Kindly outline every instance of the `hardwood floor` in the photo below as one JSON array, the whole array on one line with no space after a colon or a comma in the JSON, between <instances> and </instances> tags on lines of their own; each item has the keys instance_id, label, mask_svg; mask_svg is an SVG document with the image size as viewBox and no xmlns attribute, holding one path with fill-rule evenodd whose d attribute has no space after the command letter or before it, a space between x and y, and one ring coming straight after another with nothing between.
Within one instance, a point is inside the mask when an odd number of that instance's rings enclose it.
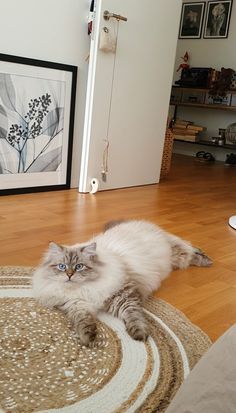
<instances>
[{"instance_id":1,"label":"hardwood floor","mask_svg":"<svg viewBox=\"0 0 236 413\"><path fill-rule=\"evenodd\" d=\"M236 168L228 168L220 164L199 164L192 158L181 156L175 156L170 175L158 185L154 185L120 190L100 192L95 195L80 194L75 190L8 196L2 196L0 202L0 265L18 265L35 266L50 240L67 244L83 241L101 230L104 223L112 219L125 218L148 219L160 225L167 230L189 240L195 245L201 247L214 261L212 268L201 268L193 267L186 270L173 272L170 278L165 281L156 295L172 304L182 311L214 340L236 321L236 232L227 225L229 216L236 214Z\"/></svg>"}]
</instances>

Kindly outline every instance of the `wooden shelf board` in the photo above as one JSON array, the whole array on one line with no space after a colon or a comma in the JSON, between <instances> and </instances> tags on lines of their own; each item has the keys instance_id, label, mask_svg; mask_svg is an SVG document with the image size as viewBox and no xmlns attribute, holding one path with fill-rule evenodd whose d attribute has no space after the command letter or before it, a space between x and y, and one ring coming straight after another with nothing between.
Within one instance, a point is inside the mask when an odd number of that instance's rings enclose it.
<instances>
[{"instance_id":1,"label":"wooden shelf board","mask_svg":"<svg viewBox=\"0 0 236 413\"><path fill-rule=\"evenodd\" d=\"M236 145L230 144L221 145L215 144L209 141L210 142L201 140L193 142L191 141L187 141L180 139L174 139L174 142L181 142L191 144L195 144L209 146L219 148L232 149L232 150L236 149Z\"/></svg>"},{"instance_id":2,"label":"wooden shelf board","mask_svg":"<svg viewBox=\"0 0 236 413\"><path fill-rule=\"evenodd\" d=\"M229 111L236 111L236 106L218 105L199 104L191 103L178 103L170 102L170 105L179 106L190 107L194 107L210 109L228 110Z\"/></svg>"},{"instance_id":3,"label":"wooden shelf board","mask_svg":"<svg viewBox=\"0 0 236 413\"><path fill-rule=\"evenodd\" d=\"M186 91L192 91L203 92L207 92L211 89L207 88L199 88L183 87L175 85L173 85L172 88L174 88L183 91L181 90ZM228 90L228 93L235 94L236 94L236 90Z\"/></svg>"}]
</instances>

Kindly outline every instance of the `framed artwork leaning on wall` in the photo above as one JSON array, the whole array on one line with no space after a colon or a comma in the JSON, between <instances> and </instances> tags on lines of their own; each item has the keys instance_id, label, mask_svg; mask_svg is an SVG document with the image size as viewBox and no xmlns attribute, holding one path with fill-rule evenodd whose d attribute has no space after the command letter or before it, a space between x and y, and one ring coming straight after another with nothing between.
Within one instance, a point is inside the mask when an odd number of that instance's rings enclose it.
<instances>
[{"instance_id":1,"label":"framed artwork leaning on wall","mask_svg":"<svg viewBox=\"0 0 236 413\"><path fill-rule=\"evenodd\" d=\"M209 1L207 4L207 8L205 21L204 34L204 39L220 39L227 38L228 36L229 27L232 7L233 0L225 0L223 1Z\"/></svg>"},{"instance_id":2,"label":"framed artwork leaning on wall","mask_svg":"<svg viewBox=\"0 0 236 413\"><path fill-rule=\"evenodd\" d=\"M0 54L0 195L8 194L65 189L70 187L71 164L76 85L77 67L69 65L26 58L22 57Z\"/></svg>"},{"instance_id":3,"label":"framed artwork leaning on wall","mask_svg":"<svg viewBox=\"0 0 236 413\"><path fill-rule=\"evenodd\" d=\"M197 39L201 38L202 27L205 7L205 2L192 2L190 3L183 3L182 8L180 24L179 33L179 39Z\"/></svg>"}]
</instances>

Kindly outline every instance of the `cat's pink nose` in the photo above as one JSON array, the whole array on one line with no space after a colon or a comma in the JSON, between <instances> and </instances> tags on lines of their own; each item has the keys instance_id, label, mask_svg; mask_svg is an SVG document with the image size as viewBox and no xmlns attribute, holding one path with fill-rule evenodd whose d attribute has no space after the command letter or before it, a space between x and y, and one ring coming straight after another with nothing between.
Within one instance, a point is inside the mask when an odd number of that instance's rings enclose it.
<instances>
[{"instance_id":1,"label":"cat's pink nose","mask_svg":"<svg viewBox=\"0 0 236 413\"><path fill-rule=\"evenodd\" d=\"M72 273L67 273L67 275L69 279L70 280L73 275L73 271Z\"/></svg>"}]
</instances>

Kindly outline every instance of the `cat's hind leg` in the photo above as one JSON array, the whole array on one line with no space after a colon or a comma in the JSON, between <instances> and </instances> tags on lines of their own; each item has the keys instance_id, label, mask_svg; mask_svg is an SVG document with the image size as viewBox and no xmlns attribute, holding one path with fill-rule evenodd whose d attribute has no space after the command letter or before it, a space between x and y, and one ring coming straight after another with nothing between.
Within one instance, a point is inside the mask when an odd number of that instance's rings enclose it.
<instances>
[{"instance_id":1,"label":"cat's hind leg","mask_svg":"<svg viewBox=\"0 0 236 413\"><path fill-rule=\"evenodd\" d=\"M213 262L210 257L207 256L201 249L194 247L193 248L193 253L190 265L197 266L202 266L206 267L211 266Z\"/></svg>"},{"instance_id":2,"label":"cat's hind leg","mask_svg":"<svg viewBox=\"0 0 236 413\"><path fill-rule=\"evenodd\" d=\"M123 321L126 327L128 333L134 340L144 341L148 338L149 334L149 327L142 306L142 300L140 295L134 287L128 285L108 299L105 305L105 310Z\"/></svg>"},{"instance_id":3,"label":"cat's hind leg","mask_svg":"<svg viewBox=\"0 0 236 413\"><path fill-rule=\"evenodd\" d=\"M172 269L184 269L190 266L203 266L207 267L211 265L212 261L204 252L199 249L194 247L188 242L174 235L168 233L168 239L170 243L172 253L171 257Z\"/></svg>"}]
</instances>

